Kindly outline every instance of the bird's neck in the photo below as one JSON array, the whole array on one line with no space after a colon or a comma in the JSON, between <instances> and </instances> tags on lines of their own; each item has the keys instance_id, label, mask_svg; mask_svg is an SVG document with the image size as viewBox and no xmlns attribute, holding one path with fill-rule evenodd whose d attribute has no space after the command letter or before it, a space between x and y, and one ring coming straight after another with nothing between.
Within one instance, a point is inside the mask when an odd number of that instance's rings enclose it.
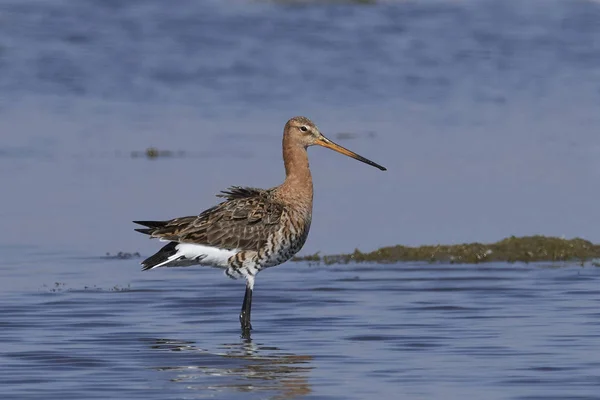
<instances>
[{"instance_id":1,"label":"bird's neck","mask_svg":"<svg viewBox=\"0 0 600 400\"><path fill-rule=\"evenodd\" d=\"M290 200L307 209L312 211L313 188L311 172L310 172L307 152L305 147L299 144L291 142L287 137L284 137L283 146L283 155L286 174L286 178L284 182L280 187L281 193L286 199Z\"/></svg>"}]
</instances>

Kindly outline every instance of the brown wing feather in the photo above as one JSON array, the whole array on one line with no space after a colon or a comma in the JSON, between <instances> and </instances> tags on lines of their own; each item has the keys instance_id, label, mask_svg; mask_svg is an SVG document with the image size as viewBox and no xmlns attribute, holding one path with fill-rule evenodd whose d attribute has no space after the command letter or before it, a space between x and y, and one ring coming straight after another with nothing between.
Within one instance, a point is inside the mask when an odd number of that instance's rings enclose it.
<instances>
[{"instance_id":1,"label":"brown wing feather","mask_svg":"<svg viewBox=\"0 0 600 400\"><path fill-rule=\"evenodd\" d=\"M246 198L250 197L259 196L264 193L269 191L261 189L256 188L235 186L232 186L227 189L228 190L222 191L215 196L225 198L228 200L232 200L240 198Z\"/></svg>"},{"instance_id":2,"label":"brown wing feather","mask_svg":"<svg viewBox=\"0 0 600 400\"><path fill-rule=\"evenodd\" d=\"M223 191L220 197L225 197L227 200L205 211L198 216L178 218L165 222L159 227L150 227L146 231L153 237L179 242L200 244L229 249L252 250L258 250L265 245L269 236L279 229L279 225L284 208L282 204L276 201L273 197L272 191L252 188L231 187L227 191Z\"/></svg>"}]
</instances>

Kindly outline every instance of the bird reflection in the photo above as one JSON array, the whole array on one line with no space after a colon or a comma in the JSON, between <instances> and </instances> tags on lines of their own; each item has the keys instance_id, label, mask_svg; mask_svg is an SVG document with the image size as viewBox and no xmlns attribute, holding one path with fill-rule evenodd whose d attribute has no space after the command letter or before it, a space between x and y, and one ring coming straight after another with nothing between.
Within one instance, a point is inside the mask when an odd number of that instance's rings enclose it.
<instances>
[{"instance_id":1,"label":"bird reflection","mask_svg":"<svg viewBox=\"0 0 600 400\"><path fill-rule=\"evenodd\" d=\"M308 377L309 372L314 368L311 364L312 356L289 354L276 347L270 347L255 343L248 337L237 343L222 344L215 352L200 348L191 342L163 339L154 339L150 347L155 350L178 352L176 356L161 356L160 360L170 365L153 367L155 370L169 373L171 382L184 384L187 389L201 391L206 395L205 391L224 392L231 390L243 392L259 392L269 394L269 398L278 399L291 399L311 393Z\"/></svg>"}]
</instances>

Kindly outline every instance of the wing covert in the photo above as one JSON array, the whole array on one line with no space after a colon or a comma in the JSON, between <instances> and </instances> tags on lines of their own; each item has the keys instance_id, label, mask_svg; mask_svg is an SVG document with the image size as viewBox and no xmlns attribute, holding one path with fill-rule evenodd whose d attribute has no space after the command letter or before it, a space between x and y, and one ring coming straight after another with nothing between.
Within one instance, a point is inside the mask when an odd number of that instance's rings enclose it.
<instances>
[{"instance_id":1,"label":"wing covert","mask_svg":"<svg viewBox=\"0 0 600 400\"><path fill-rule=\"evenodd\" d=\"M269 236L279 230L284 206L274 198L272 190L265 190L252 188L232 187L217 196L226 198L227 200L203 212L197 216L178 218L164 222L161 226L151 228L150 236L178 242L200 244L227 249L252 250L258 250L265 245Z\"/></svg>"}]
</instances>

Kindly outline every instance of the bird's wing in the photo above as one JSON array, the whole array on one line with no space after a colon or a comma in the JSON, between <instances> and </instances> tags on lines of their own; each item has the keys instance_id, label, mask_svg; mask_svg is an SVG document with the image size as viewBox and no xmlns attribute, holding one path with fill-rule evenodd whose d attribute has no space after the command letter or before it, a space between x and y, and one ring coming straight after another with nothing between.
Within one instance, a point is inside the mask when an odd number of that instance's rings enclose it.
<instances>
[{"instance_id":1,"label":"bird's wing","mask_svg":"<svg viewBox=\"0 0 600 400\"><path fill-rule=\"evenodd\" d=\"M272 191L252 188L232 187L218 195L227 199L227 200L205 211L198 216L183 217L167 221L137 221L149 228L137 230L163 240L206 245L224 249L257 250L264 246L269 236L279 229L284 206L273 198Z\"/></svg>"}]
</instances>

